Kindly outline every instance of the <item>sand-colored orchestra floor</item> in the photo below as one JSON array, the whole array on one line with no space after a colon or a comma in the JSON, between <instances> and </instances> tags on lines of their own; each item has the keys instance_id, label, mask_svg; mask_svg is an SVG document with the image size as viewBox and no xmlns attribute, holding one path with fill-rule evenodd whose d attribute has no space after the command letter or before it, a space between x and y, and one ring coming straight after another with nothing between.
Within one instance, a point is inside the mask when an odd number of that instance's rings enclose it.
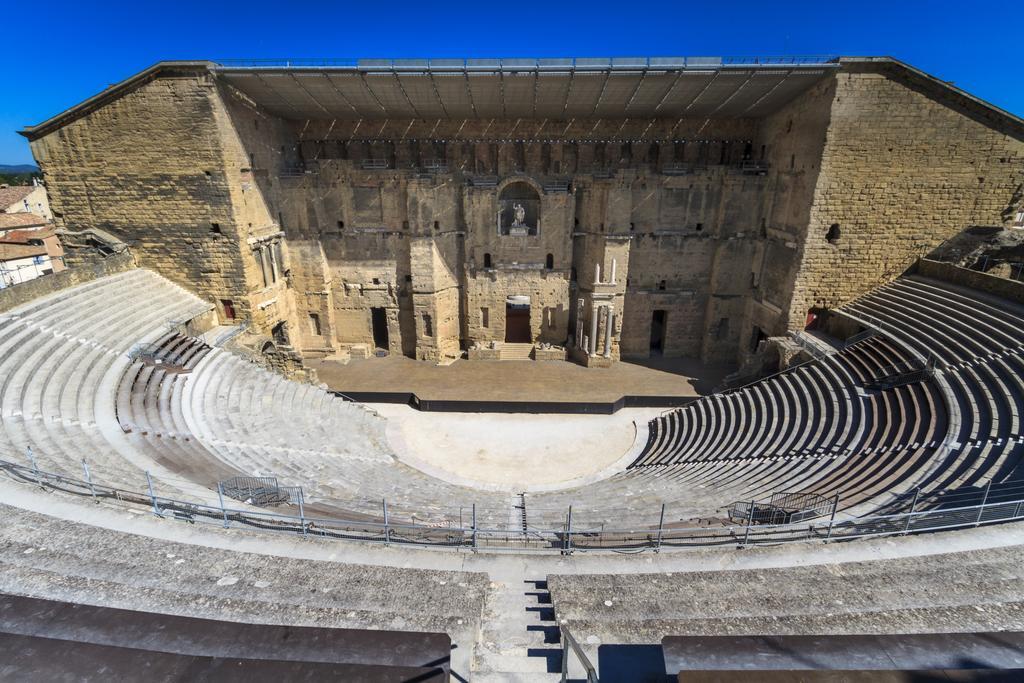
<instances>
[{"instance_id":1,"label":"sand-colored orchestra floor","mask_svg":"<svg viewBox=\"0 0 1024 683\"><path fill-rule=\"evenodd\" d=\"M389 441L400 459L412 466L449 481L517 492L564 486L610 475L607 469L619 462L619 470L630 463L620 462L633 448L635 432L634 421L642 425L665 410L657 408L623 409L612 415L585 415L422 412L405 405L387 404L368 404L389 420Z\"/></svg>"},{"instance_id":2,"label":"sand-colored orchestra floor","mask_svg":"<svg viewBox=\"0 0 1024 683\"><path fill-rule=\"evenodd\" d=\"M373 408L389 420L388 437L395 452L405 463L452 482L518 492L575 485L606 476L627 465L637 432L634 422L642 426L665 410L661 408L625 408L612 415L422 412L403 404L372 404ZM696 396L709 393L730 369L724 366L707 366L691 359L656 359L640 363L620 362L609 368L587 368L568 362L508 361L460 361L441 367L399 356L340 362L329 360L309 361L323 382L336 391L414 392L422 399L486 401L614 402L624 395Z\"/></svg>"}]
</instances>

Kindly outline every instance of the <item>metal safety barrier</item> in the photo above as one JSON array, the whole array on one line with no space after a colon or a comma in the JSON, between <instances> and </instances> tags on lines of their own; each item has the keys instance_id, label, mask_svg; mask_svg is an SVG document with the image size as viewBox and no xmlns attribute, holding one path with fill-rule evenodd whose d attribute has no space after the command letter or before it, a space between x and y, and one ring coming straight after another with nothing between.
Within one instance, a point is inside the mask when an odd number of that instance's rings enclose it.
<instances>
[{"instance_id":1,"label":"metal safety barrier","mask_svg":"<svg viewBox=\"0 0 1024 683\"><path fill-rule=\"evenodd\" d=\"M728 67L838 67L840 58L834 55L797 55L789 56L659 57L543 58L468 58L376 59L326 58L221 59L214 62L217 69L322 69L326 68L365 71L449 72L454 71L603 71L612 70L617 71L697 69Z\"/></svg>"},{"instance_id":2,"label":"metal safety barrier","mask_svg":"<svg viewBox=\"0 0 1024 683\"><path fill-rule=\"evenodd\" d=\"M227 508L222 496L218 506L158 496L147 471L145 492L115 488L93 480L87 464L83 461L84 480L39 469L30 450L28 466L0 459L0 470L15 480L48 489L119 504L148 508L157 516L195 523L202 522L237 528L336 539L477 550L543 551L565 554L589 551L638 551L705 546L745 546L806 541L831 541L956 529L1020 520L1024 517L1024 488L1019 481L999 484L995 495L991 483L984 489L980 504L957 505L955 492L928 494L927 498L944 502L939 508L921 509L925 499L916 495L909 511L841 519L835 517L785 524L759 524L752 522L716 527L695 527L666 524L664 504L657 524L617 528L609 525L574 522L571 505L567 511L564 524L552 529L514 527L499 529L478 527L475 505L466 526L465 521L436 523L395 521L389 515L386 501L382 501L382 519L346 519L306 515L298 495L298 515L271 510Z\"/></svg>"}]
</instances>

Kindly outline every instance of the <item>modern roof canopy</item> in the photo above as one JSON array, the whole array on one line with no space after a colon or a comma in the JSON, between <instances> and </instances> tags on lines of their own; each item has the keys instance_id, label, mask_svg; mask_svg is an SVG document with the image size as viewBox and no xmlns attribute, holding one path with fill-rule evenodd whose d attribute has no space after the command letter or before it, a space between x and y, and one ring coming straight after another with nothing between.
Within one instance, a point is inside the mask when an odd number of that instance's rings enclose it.
<instances>
[{"instance_id":1,"label":"modern roof canopy","mask_svg":"<svg viewBox=\"0 0 1024 683\"><path fill-rule=\"evenodd\" d=\"M884 72L987 123L1024 136L1024 120L891 57L695 57L538 59L278 60L170 61L159 63L113 86L48 120L19 132L33 140L97 109L153 79L178 74L211 73L275 115L294 120L326 119L337 120L534 118L556 120L611 118L759 117L771 114L832 73L846 69Z\"/></svg>"},{"instance_id":2,"label":"modern roof canopy","mask_svg":"<svg viewBox=\"0 0 1024 683\"><path fill-rule=\"evenodd\" d=\"M775 111L839 65L831 58L782 58L762 60L679 58L432 60L359 60L352 65L301 61L220 63L214 69L221 78L273 113L286 118L399 119L545 118L549 119L710 116L722 117L761 116Z\"/></svg>"}]
</instances>

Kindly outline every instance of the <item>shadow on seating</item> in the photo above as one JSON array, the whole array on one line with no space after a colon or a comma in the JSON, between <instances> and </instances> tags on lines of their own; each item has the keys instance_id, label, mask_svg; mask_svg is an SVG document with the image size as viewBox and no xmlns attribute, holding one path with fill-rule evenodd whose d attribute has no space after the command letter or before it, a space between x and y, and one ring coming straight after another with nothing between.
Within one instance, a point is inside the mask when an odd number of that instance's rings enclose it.
<instances>
[{"instance_id":1,"label":"shadow on seating","mask_svg":"<svg viewBox=\"0 0 1024 683\"><path fill-rule=\"evenodd\" d=\"M665 663L661 645L638 645L610 644L598 646L598 667L601 683L662 683L666 680Z\"/></svg>"}]
</instances>

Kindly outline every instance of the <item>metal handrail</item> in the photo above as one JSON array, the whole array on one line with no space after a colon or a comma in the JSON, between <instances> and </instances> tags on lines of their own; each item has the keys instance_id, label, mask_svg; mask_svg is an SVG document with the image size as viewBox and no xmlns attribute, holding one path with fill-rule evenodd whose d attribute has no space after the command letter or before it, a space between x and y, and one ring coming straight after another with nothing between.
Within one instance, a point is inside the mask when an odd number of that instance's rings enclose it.
<instances>
[{"instance_id":1,"label":"metal handrail","mask_svg":"<svg viewBox=\"0 0 1024 683\"><path fill-rule=\"evenodd\" d=\"M595 668L576 640L565 625L559 625L560 633L563 643L563 651L561 673L561 679L562 683L566 683L568 679L569 659L568 655L571 651L579 660L586 672L586 679L588 683L599 683L599 679Z\"/></svg>"},{"instance_id":2,"label":"metal handrail","mask_svg":"<svg viewBox=\"0 0 1024 683\"><path fill-rule=\"evenodd\" d=\"M706 69L718 67L838 67L838 55L797 55L793 56L660 57L543 58L489 58L358 59L354 58L278 58L256 59L222 59L214 61L215 68L225 70L240 68L296 69L327 68L361 71L438 72L463 71L557 71L574 70L605 71L656 71L690 69Z\"/></svg>"},{"instance_id":3,"label":"metal handrail","mask_svg":"<svg viewBox=\"0 0 1024 683\"><path fill-rule=\"evenodd\" d=\"M1024 519L1024 494L1007 501L1002 493L990 497L991 483L980 505L913 509L909 512L870 515L856 518L819 520L786 524L753 524L712 527L676 527L664 525L664 507L658 525L611 529L591 520L571 522L571 510L565 526L550 529L480 528L466 525L395 522L385 515L383 522L372 519L339 519L305 515L300 504L298 516L262 509L227 508L221 499L219 506L158 496L147 473L147 492L115 488L92 480L87 463L83 462L84 480L41 470L29 451L29 467L0 458L0 469L16 480L67 493L149 508L157 516L262 530L336 539L405 544L426 547L451 547L469 549L549 551L566 554L598 550L658 550L669 547L773 544L812 540L825 541L953 529ZM1007 482L996 487L1018 491L1019 482ZM941 497L941 492L928 492L928 498ZM956 490L947 493L954 497Z\"/></svg>"}]
</instances>

